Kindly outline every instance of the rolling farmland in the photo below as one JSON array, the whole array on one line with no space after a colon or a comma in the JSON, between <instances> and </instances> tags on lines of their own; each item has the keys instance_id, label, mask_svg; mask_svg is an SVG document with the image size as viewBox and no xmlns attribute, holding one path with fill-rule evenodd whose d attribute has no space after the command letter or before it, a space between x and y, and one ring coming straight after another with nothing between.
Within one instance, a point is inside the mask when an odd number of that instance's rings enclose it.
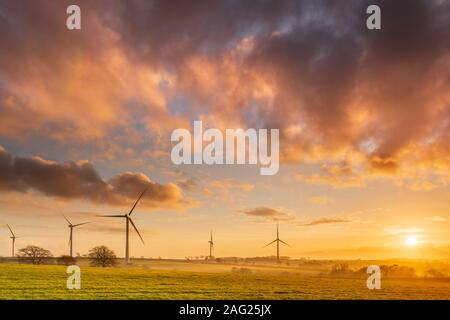
<instances>
[{"instance_id":1,"label":"rolling farmland","mask_svg":"<svg viewBox=\"0 0 450 320\"><path fill-rule=\"evenodd\" d=\"M317 273L275 266L252 267L243 269L224 264L211 265L199 263L187 263L171 261L156 261L143 265L128 267L100 268L81 266L81 290L66 290L67 275L65 266L47 265L24 265L9 263L0 264L0 299L450 299L450 279L426 279L422 278L404 279L383 279L381 290L367 290L365 277L332 277Z\"/></svg>"}]
</instances>

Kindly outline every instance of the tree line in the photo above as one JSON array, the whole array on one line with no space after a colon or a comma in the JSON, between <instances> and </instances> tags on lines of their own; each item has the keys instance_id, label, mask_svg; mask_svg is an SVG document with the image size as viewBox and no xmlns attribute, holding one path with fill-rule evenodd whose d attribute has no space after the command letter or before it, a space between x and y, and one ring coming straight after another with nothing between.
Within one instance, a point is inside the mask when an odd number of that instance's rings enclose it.
<instances>
[{"instance_id":1,"label":"tree line","mask_svg":"<svg viewBox=\"0 0 450 320\"><path fill-rule=\"evenodd\" d=\"M20 262L25 263L30 263L36 265L47 263L49 261L55 259L57 264L66 265L72 265L76 263L76 258L68 255L63 255L55 258L52 253L48 250L34 245L30 245L18 250L16 256ZM93 266L104 267L113 266L117 264L117 257L114 251L103 245L101 246L97 246L89 250L87 257L90 261L90 265Z\"/></svg>"}]
</instances>

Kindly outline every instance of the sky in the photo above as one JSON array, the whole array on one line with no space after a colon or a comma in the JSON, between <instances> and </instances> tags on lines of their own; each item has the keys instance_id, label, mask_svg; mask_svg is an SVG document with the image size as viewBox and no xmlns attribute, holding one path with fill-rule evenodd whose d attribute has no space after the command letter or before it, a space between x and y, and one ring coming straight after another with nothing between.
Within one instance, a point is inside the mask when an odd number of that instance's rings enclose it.
<instances>
[{"instance_id":1,"label":"sky","mask_svg":"<svg viewBox=\"0 0 450 320\"><path fill-rule=\"evenodd\" d=\"M209 230L214 230L215 256L274 256L276 247L262 247L276 237L276 223L280 224L280 237L291 246L283 246L280 254L294 258L450 258L450 2L441 0L381 1L94 1L0 1L0 256L10 255L9 223L18 237L16 249L31 244L50 249L54 255L68 254L69 229L63 215L74 223L91 222L74 231L74 251L83 254L96 245L106 245L123 257L126 225L121 219L101 218L96 215L127 213L144 187L149 189L132 215L146 245L131 231L131 256L178 258L209 255ZM209 128L280 129L280 169L277 175L262 176L255 165L174 165L171 160L171 132L179 127L191 130L196 119ZM366 29L366 6L376 3L381 9L382 30ZM81 9L81 30L66 29L66 7L76 3Z\"/></svg>"}]
</instances>

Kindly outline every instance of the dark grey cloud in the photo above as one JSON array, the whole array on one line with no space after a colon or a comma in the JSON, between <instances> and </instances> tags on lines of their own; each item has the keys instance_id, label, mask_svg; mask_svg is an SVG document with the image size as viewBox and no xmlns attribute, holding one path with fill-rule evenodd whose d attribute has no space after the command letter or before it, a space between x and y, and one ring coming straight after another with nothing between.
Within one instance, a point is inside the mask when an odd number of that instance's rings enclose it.
<instances>
[{"instance_id":1,"label":"dark grey cloud","mask_svg":"<svg viewBox=\"0 0 450 320\"><path fill-rule=\"evenodd\" d=\"M0 147L0 190L20 192L36 191L49 196L67 199L83 199L98 203L114 205L131 205L143 189L148 188L142 200L142 205L148 207L175 207L183 205L189 205L189 200L184 197L181 189L173 183L163 184L152 181L145 174L127 172L116 175L107 181L101 178L93 165L86 161L58 163L38 157L26 158L13 156Z\"/></svg>"},{"instance_id":2,"label":"dark grey cloud","mask_svg":"<svg viewBox=\"0 0 450 320\"><path fill-rule=\"evenodd\" d=\"M283 211L268 207L258 207L238 211L247 216L254 218L256 222L272 222L283 221L288 222L301 227L308 226L314 226L328 224L348 223L352 221L344 218L320 218L307 222L300 222L299 220L288 213Z\"/></svg>"},{"instance_id":3,"label":"dark grey cloud","mask_svg":"<svg viewBox=\"0 0 450 320\"><path fill-rule=\"evenodd\" d=\"M297 224L300 226L313 226L327 224L347 223L351 222L351 220L340 218L319 218L321 219L314 220L307 223L303 223Z\"/></svg>"},{"instance_id":4,"label":"dark grey cloud","mask_svg":"<svg viewBox=\"0 0 450 320\"><path fill-rule=\"evenodd\" d=\"M250 217L255 218L258 220L263 221L280 221L292 219L288 213L275 209L268 207L255 207L257 208L253 208L242 210L240 210L240 212Z\"/></svg>"},{"instance_id":5,"label":"dark grey cloud","mask_svg":"<svg viewBox=\"0 0 450 320\"><path fill-rule=\"evenodd\" d=\"M0 81L6 85L0 92L0 133L17 135L17 130L30 130L19 120L23 115L22 108L28 110L37 123L43 123L52 113L40 114L35 106L27 109L28 97L9 88L10 83L34 79L53 79L46 85L49 92L58 91L59 83L74 79L59 77L73 59L81 55L100 64L113 43L115 48L120 48L136 66L150 66L173 74L175 79L169 95L185 95L193 106L179 113L188 120L203 115L226 122L239 121L253 127L281 128L282 161L302 161L306 156L322 160L337 152L342 156L355 152L365 155L367 171L396 172L403 162L436 163L448 169L448 163L441 161L449 155L448 144L450 113L450 61L450 2L436 0L378 1L287 0L267 1L78 1L83 13L83 31L71 33L64 29L65 9L69 1L35 1L4 1L0 3L0 12L5 13L0 20L0 36L2 43L0 50ZM380 5L382 12L382 30L367 31L365 9L370 4ZM254 96L264 86L270 87L271 97L264 99ZM235 51L245 38L253 45L244 53ZM67 127L65 118L57 118L52 127L58 130ZM161 111L150 104L144 109L153 117L160 116ZM291 127L301 128L300 135L292 135ZM199 71L207 74L206 80L199 79ZM207 61L206 67L191 61ZM217 83L214 87L204 89L208 83ZM13 122L15 131L2 129L12 127Z\"/></svg>"}]
</instances>

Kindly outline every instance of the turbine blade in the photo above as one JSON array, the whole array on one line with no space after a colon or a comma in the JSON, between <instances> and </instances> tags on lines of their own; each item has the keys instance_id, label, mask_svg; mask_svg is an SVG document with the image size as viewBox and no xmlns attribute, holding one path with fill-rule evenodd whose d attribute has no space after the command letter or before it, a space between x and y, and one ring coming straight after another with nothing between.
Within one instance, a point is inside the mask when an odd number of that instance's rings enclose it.
<instances>
[{"instance_id":1,"label":"turbine blade","mask_svg":"<svg viewBox=\"0 0 450 320\"><path fill-rule=\"evenodd\" d=\"M272 244L273 243L274 243L278 240L276 239L264 246L265 247L266 247Z\"/></svg>"},{"instance_id":2,"label":"turbine blade","mask_svg":"<svg viewBox=\"0 0 450 320\"><path fill-rule=\"evenodd\" d=\"M130 216L134 210L141 198L148 189L150 187L147 187L144 191L143 190L134 204L132 208L128 214Z\"/></svg>"},{"instance_id":3,"label":"turbine blade","mask_svg":"<svg viewBox=\"0 0 450 320\"><path fill-rule=\"evenodd\" d=\"M65 215L63 215L64 219L70 224L68 225L72 225L72 224L69 220Z\"/></svg>"},{"instance_id":4,"label":"turbine blade","mask_svg":"<svg viewBox=\"0 0 450 320\"><path fill-rule=\"evenodd\" d=\"M290 245L283 241L284 240L279 239L280 242L290 247Z\"/></svg>"},{"instance_id":5,"label":"turbine blade","mask_svg":"<svg viewBox=\"0 0 450 320\"><path fill-rule=\"evenodd\" d=\"M14 238L15 236L12 230L8 224L7 225L7 226L11 233Z\"/></svg>"},{"instance_id":6,"label":"turbine blade","mask_svg":"<svg viewBox=\"0 0 450 320\"><path fill-rule=\"evenodd\" d=\"M143 244L145 245L145 243L142 237L134 223L130 217L129 220L131 224L139 236Z\"/></svg>"},{"instance_id":7,"label":"turbine blade","mask_svg":"<svg viewBox=\"0 0 450 320\"><path fill-rule=\"evenodd\" d=\"M95 215L98 217L122 217L122 218L126 216L124 215Z\"/></svg>"},{"instance_id":8,"label":"turbine blade","mask_svg":"<svg viewBox=\"0 0 450 320\"><path fill-rule=\"evenodd\" d=\"M73 227L75 227L80 226L85 224L89 224L91 222L84 222L86 223L81 223L73 225Z\"/></svg>"}]
</instances>

